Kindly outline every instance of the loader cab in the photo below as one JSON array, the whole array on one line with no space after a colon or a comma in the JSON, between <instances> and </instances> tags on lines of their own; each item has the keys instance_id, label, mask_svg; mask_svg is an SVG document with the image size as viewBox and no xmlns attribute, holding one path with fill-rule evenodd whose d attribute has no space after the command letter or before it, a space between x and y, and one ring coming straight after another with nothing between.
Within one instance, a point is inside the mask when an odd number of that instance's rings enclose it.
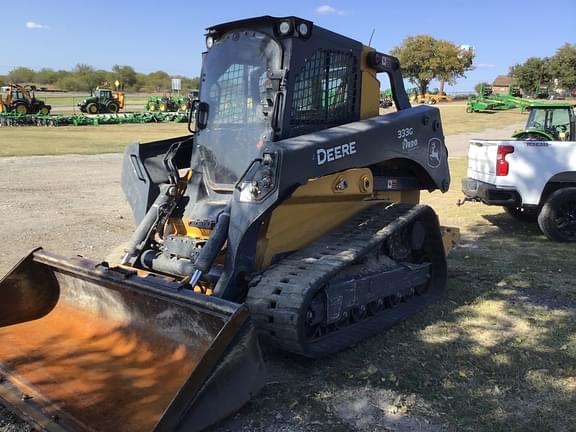
<instances>
[{"instance_id":1,"label":"loader cab","mask_svg":"<svg viewBox=\"0 0 576 432\"><path fill-rule=\"evenodd\" d=\"M230 191L251 163L260 156L268 143L360 120L360 79L359 66L363 51L362 44L319 27L314 27L312 22L293 17L282 18L261 17L224 24L209 28L206 37L206 50L204 54L199 93L200 106L196 141L205 181L212 190ZM374 115L378 114L379 101L376 94Z\"/></svg>"}]
</instances>

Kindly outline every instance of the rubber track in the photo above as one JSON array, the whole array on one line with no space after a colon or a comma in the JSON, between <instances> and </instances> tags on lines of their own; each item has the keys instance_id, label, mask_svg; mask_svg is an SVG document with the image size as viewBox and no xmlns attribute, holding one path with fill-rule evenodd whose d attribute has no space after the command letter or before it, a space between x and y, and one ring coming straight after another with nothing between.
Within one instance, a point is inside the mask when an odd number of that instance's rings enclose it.
<instances>
[{"instance_id":1,"label":"rubber track","mask_svg":"<svg viewBox=\"0 0 576 432\"><path fill-rule=\"evenodd\" d=\"M252 314L253 320L264 342L281 349L309 357L320 357L338 351L375 333L411 315L439 296L434 292L424 296L418 297L394 309L386 309L377 315L343 328L320 338L310 341L304 339L302 322L308 303L319 289L340 271L378 246L395 231L425 213L430 211L437 225L437 220L433 210L426 206L400 203L375 205L361 212L342 225L305 248L294 253L273 266L251 282L246 302Z\"/></svg>"}]
</instances>

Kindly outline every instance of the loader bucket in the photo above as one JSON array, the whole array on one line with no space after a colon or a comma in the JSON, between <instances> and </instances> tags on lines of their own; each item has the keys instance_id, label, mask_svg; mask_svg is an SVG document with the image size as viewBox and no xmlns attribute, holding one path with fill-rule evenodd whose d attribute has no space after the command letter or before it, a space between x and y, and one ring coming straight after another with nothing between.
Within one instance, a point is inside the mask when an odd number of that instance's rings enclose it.
<instances>
[{"instance_id":1,"label":"loader bucket","mask_svg":"<svg viewBox=\"0 0 576 432\"><path fill-rule=\"evenodd\" d=\"M260 349L245 306L191 292L174 281L158 276L142 274L81 258L64 259L39 248L20 261L0 282L0 401L41 429L59 431L129 431L200 430L237 410L263 386L264 371Z\"/></svg>"}]
</instances>

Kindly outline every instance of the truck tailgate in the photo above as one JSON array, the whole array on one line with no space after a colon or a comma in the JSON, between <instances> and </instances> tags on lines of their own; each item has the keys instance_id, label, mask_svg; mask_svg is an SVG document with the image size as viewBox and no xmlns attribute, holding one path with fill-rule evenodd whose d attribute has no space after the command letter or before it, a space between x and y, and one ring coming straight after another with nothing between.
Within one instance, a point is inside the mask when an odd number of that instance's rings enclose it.
<instances>
[{"instance_id":1,"label":"truck tailgate","mask_svg":"<svg viewBox=\"0 0 576 432\"><path fill-rule=\"evenodd\" d=\"M469 145L468 158L468 177L474 178L480 180L486 181L487 177L496 175L497 146L498 147L497 142L493 142L480 140L471 140Z\"/></svg>"}]
</instances>

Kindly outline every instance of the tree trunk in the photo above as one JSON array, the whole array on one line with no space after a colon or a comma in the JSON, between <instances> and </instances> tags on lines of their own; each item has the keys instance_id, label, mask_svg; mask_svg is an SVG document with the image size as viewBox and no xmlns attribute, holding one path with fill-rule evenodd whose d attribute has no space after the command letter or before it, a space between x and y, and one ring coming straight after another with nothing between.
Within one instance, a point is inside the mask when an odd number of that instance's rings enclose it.
<instances>
[{"instance_id":1,"label":"tree trunk","mask_svg":"<svg viewBox=\"0 0 576 432\"><path fill-rule=\"evenodd\" d=\"M419 83L419 87L420 95L422 95L422 96L426 94L428 87L430 81L424 80L420 80Z\"/></svg>"}]
</instances>

